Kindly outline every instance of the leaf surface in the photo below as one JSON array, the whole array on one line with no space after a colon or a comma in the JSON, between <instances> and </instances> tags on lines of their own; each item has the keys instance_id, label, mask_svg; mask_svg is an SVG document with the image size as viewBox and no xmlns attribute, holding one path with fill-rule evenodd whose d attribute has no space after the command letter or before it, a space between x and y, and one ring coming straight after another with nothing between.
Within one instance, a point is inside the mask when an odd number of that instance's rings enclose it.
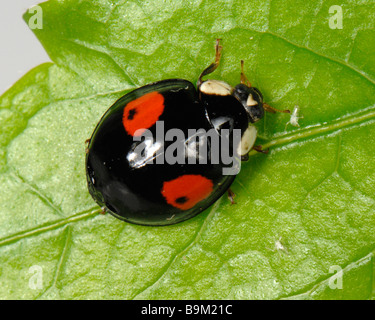
<instances>
[{"instance_id":1,"label":"leaf surface","mask_svg":"<svg viewBox=\"0 0 375 320\"><path fill-rule=\"evenodd\" d=\"M375 240L375 165L373 159L375 152L375 53L374 43L375 5L372 1L344 1L341 5L343 12L343 29L329 29L331 1L197 1L95 1L51 0L43 4L43 29L34 31L54 63L42 65L30 71L0 98L0 297L4 299L278 299L367 299L373 296L373 256ZM211 76L234 85L239 82L240 60L245 59L245 71L252 84L261 89L267 102L278 109L300 107L300 127L286 126L290 116L283 114L268 114L258 123L259 143L271 149L268 155L253 153L232 186L237 198L234 206L224 197L204 213L183 223L166 227L147 227L128 224L102 214L88 193L85 178L85 141L91 134L101 116L114 101L131 89L162 79L182 78L195 82L202 69L213 61L215 38L221 38L224 49L220 68ZM34 273L33 266L40 266L41 274ZM41 286L35 286L36 279L41 279ZM26 23L31 14L24 14Z\"/></svg>"}]
</instances>

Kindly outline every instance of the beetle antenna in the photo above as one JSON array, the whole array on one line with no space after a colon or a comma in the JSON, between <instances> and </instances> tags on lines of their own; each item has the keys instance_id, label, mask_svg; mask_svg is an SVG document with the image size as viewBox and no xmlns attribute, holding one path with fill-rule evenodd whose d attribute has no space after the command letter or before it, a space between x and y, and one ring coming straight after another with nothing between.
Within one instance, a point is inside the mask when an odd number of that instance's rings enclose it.
<instances>
[{"instance_id":1,"label":"beetle antenna","mask_svg":"<svg viewBox=\"0 0 375 320\"><path fill-rule=\"evenodd\" d=\"M263 107L265 111L272 113L280 112L281 113L290 113L290 110L280 110L270 106L271 105L269 105L265 103L263 103Z\"/></svg>"},{"instance_id":2,"label":"beetle antenna","mask_svg":"<svg viewBox=\"0 0 375 320\"><path fill-rule=\"evenodd\" d=\"M205 69L203 71L200 75L197 82L197 86L200 87L201 83L203 82L202 80L203 76L207 75L215 71L219 64L221 57L222 47L220 44L220 40L222 39L216 39L215 52L215 61Z\"/></svg>"},{"instance_id":3,"label":"beetle antenna","mask_svg":"<svg viewBox=\"0 0 375 320\"><path fill-rule=\"evenodd\" d=\"M244 60L241 60L241 71L240 82L241 84L245 84L246 86L251 87L251 83L250 82L244 73Z\"/></svg>"}]
</instances>

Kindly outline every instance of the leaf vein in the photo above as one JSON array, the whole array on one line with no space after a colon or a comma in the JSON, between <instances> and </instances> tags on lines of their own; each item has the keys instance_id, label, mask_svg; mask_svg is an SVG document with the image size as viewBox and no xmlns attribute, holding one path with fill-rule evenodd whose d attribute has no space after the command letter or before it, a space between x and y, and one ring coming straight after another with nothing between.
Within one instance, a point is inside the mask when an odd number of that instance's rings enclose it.
<instances>
[{"instance_id":1,"label":"leaf vein","mask_svg":"<svg viewBox=\"0 0 375 320\"><path fill-rule=\"evenodd\" d=\"M321 285L329 281L329 280L332 276L332 274L327 274L327 275L317 282L312 285L309 286L309 289L305 289L305 291L298 293L292 293L288 295L282 296L280 296L276 299L280 300L287 299L299 299L307 295L308 296L312 293ZM373 252L375 249L375 245L374 247L370 249L367 253L356 260L351 262L346 265L343 269L344 274L361 263L362 262L366 262L364 261L369 260L373 263L373 256L374 256ZM372 276L373 278L373 274L372 272Z\"/></svg>"},{"instance_id":2,"label":"leaf vein","mask_svg":"<svg viewBox=\"0 0 375 320\"><path fill-rule=\"evenodd\" d=\"M66 228L66 230L65 243L60 256L55 272L52 283L40 294L37 296L35 300L39 299L47 293L54 287L56 287L57 282L63 265L66 260L67 251L70 243L71 241L71 229L69 225Z\"/></svg>"},{"instance_id":3,"label":"leaf vein","mask_svg":"<svg viewBox=\"0 0 375 320\"><path fill-rule=\"evenodd\" d=\"M330 132L338 131L344 128L354 126L359 124L363 122L368 122L374 118L375 118L375 106L372 106L364 111L363 110L357 113L341 118L335 120L331 123L326 125L318 125L311 127L307 127L291 134L285 134L275 137L275 139L263 145L264 149L285 144L289 144L297 140L301 139L305 139L309 138L313 136L318 136ZM253 150L248 155L255 155L257 152Z\"/></svg>"},{"instance_id":4,"label":"leaf vein","mask_svg":"<svg viewBox=\"0 0 375 320\"><path fill-rule=\"evenodd\" d=\"M279 35L268 29L268 30L263 32L264 34L268 34L284 41L291 45L292 45L299 48L304 49L320 57L336 63L343 66L348 68L360 76L368 81L373 85L375 85L375 79L372 78L366 74L356 67L352 65L347 64L345 61L331 57L328 56L321 53L316 52L309 48L305 46L297 44L280 35Z\"/></svg>"},{"instance_id":5,"label":"leaf vein","mask_svg":"<svg viewBox=\"0 0 375 320\"><path fill-rule=\"evenodd\" d=\"M39 226L35 228L27 230L22 231L18 233L10 235L0 239L0 246L4 246L18 241L24 239L28 237L36 236L42 233L57 229L69 224L71 224L83 220L92 218L102 211L100 208L94 207L64 219L59 220Z\"/></svg>"},{"instance_id":6,"label":"leaf vein","mask_svg":"<svg viewBox=\"0 0 375 320\"><path fill-rule=\"evenodd\" d=\"M195 235L192 239L180 252L176 254L174 258L169 261L163 269L162 271L152 283L148 285L143 289L142 289L131 298L129 299L134 300L144 292L150 288L155 286L158 282L160 282L163 277L167 274L169 270L171 270L173 264L179 259L196 244L199 240L207 225L211 219L211 218L215 212L217 207L221 201L221 197L214 205L207 216L199 229L195 234Z\"/></svg>"},{"instance_id":7,"label":"leaf vein","mask_svg":"<svg viewBox=\"0 0 375 320\"><path fill-rule=\"evenodd\" d=\"M14 179L20 183L25 185L27 189L28 189L34 194L45 204L49 207L58 215L62 217L64 216L62 209L54 204L51 199L44 194L38 187L25 180L18 172L14 172L16 173L11 173L11 175Z\"/></svg>"}]
</instances>

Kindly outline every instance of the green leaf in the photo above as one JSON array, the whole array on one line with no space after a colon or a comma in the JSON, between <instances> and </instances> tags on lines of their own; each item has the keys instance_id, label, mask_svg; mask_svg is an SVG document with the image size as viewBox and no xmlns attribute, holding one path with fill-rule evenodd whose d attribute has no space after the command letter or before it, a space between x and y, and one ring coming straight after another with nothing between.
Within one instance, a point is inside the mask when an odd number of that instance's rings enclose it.
<instances>
[{"instance_id":1,"label":"green leaf","mask_svg":"<svg viewBox=\"0 0 375 320\"><path fill-rule=\"evenodd\" d=\"M338 3L333 1L312 2L283 0L261 1L117 1L51 0L43 4L43 29L34 30L54 63L41 65L28 73L0 98L0 298L5 299L280 299L373 299L373 282L375 234L375 163L372 158L375 153L375 49L375 5L373 1L342 1L343 29L331 29L329 8ZM208 210L193 219L169 227L148 227L132 225L102 214L87 191L85 176L85 143L104 111L119 97L132 89L160 79L183 78L195 82L202 69L213 61L215 38L221 38L224 49L221 65L212 76L235 85L239 82L240 60L245 59L245 70L253 85L260 88L269 104L280 109L299 107L303 118L299 119L300 127L286 126L290 116L283 114L268 114L258 124L260 144L271 149L268 155L251 153L250 161L244 164L232 187L237 197L235 206L224 197ZM32 14L24 14L27 23Z\"/></svg>"}]
</instances>

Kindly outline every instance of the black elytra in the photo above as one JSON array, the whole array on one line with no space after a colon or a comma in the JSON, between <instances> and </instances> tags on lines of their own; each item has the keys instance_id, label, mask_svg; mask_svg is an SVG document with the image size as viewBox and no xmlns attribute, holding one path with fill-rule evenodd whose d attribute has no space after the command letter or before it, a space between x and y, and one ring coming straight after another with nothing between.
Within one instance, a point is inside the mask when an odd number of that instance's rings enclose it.
<instances>
[{"instance_id":1,"label":"black elytra","mask_svg":"<svg viewBox=\"0 0 375 320\"><path fill-rule=\"evenodd\" d=\"M191 82L181 79L171 79L159 81L139 88L130 92L119 99L108 109L97 125L89 141L86 153L86 173L89 192L98 205L117 218L131 223L154 226L170 225L192 218L210 206L222 196L229 188L237 175L223 174L223 169L238 166L242 156L252 148L253 140L244 152L242 145L229 145L233 149L239 152L232 152L233 162L228 164L221 160L212 161L215 136L220 138L224 128L232 134L236 128L241 131L241 140L252 138L255 142L256 129L249 130L251 124L262 118L264 113L262 95L258 89L251 87L241 70L241 83L234 88L224 82L213 80L202 81L202 78L216 69L220 60L222 47L217 39L215 61L201 73L196 88ZM213 133L212 139L206 139L207 146L206 161L199 162L199 144L188 144L198 137L191 134L192 130ZM164 133L178 129L183 135L184 152L177 156L175 152L168 151L179 138L164 136L162 140L156 138L161 127ZM191 162L192 154L197 156L194 163ZM175 162L167 160L167 156L173 158Z\"/></svg>"}]
</instances>

